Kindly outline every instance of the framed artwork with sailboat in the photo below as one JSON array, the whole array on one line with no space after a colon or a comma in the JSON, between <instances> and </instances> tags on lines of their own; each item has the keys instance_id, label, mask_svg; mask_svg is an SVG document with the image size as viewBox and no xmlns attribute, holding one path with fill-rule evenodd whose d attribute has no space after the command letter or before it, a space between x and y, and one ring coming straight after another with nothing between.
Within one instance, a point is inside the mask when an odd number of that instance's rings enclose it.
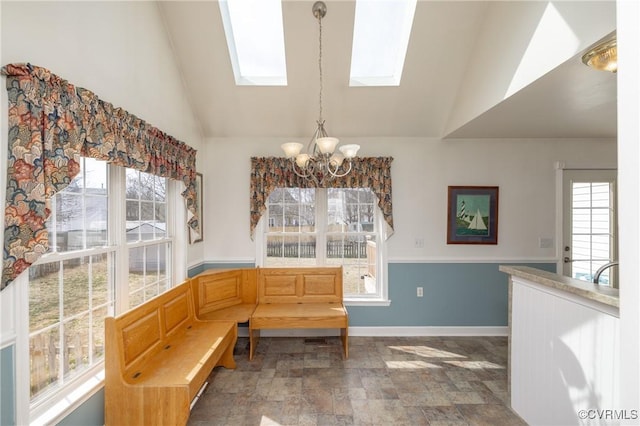
<instances>
[{"instance_id":1,"label":"framed artwork with sailboat","mask_svg":"<svg viewBox=\"0 0 640 426\"><path fill-rule=\"evenodd\" d=\"M495 186L448 186L448 213L447 244L498 244L498 209L499 187Z\"/></svg>"}]
</instances>

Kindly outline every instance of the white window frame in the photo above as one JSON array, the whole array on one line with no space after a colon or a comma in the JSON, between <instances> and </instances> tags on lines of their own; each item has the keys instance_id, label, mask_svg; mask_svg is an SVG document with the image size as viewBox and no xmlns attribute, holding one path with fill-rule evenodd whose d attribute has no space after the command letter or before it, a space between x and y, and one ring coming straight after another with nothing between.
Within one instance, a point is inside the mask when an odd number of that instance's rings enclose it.
<instances>
[{"instance_id":1,"label":"white window frame","mask_svg":"<svg viewBox=\"0 0 640 426\"><path fill-rule=\"evenodd\" d=\"M14 283L16 287L16 317L15 362L16 420L17 424L43 425L58 423L89 399L104 387L104 360L97 363L59 388L41 397L33 405L30 396L29 309L28 274L24 273L17 277ZM108 176L109 242L107 247L82 250L82 257L107 252L114 252L116 267L114 273L116 298L114 303L115 315L128 310L128 264L128 250L132 247L126 244L125 189L125 168L117 166L108 165ZM186 226L176 226L176 223L185 223L186 213L178 207L183 204L178 181L167 179L167 238L144 241L142 245L169 243L171 258L166 268L171 280L169 288L176 286L179 277L186 276L186 268L178 266L186 263L186 250L180 255L176 249L176 242L186 244ZM78 252L54 253L42 257L36 264L74 257L78 257ZM183 262L178 261L179 256Z\"/></svg>"},{"instance_id":2,"label":"white window frame","mask_svg":"<svg viewBox=\"0 0 640 426\"><path fill-rule=\"evenodd\" d=\"M377 238L376 280L378 289L376 296L345 296L344 303L348 306L389 306L391 302L388 296L388 269L386 235L386 225L380 208L376 205L374 216ZM328 205L326 188L316 188L315 198L316 214L315 230L316 242L316 266L326 266L326 245ZM264 267L266 258L266 235L268 228L268 207L260 220L256 229L256 266ZM325 206L322 210L316 206Z\"/></svg>"}]
</instances>

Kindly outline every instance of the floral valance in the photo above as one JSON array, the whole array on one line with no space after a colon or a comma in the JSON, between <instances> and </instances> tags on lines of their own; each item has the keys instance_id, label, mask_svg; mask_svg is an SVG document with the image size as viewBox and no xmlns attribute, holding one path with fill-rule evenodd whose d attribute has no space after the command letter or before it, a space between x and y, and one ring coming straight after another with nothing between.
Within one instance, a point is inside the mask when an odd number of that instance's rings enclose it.
<instances>
[{"instance_id":1,"label":"floral valance","mask_svg":"<svg viewBox=\"0 0 640 426\"><path fill-rule=\"evenodd\" d=\"M256 226L265 211L268 198L272 191L277 188L307 188L314 187L313 183L306 179L300 177L293 172L290 160L280 157L251 157L250 198L250 236L254 236ZM352 160L352 170L348 175L328 181L326 188L370 188L377 196L379 205L389 230L388 235L393 231L392 200L391 165L393 158L388 157L357 157Z\"/></svg>"},{"instance_id":2,"label":"floral valance","mask_svg":"<svg viewBox=\"0 0 640 426\"><path fill-rule=\"evenodd\" d=\"M44 225L50 213L50 199L69 184L80 169L80 156L104 160L114 164L181 181L185 184L186 189L182 194L185 199L187 208L193 214L188 225L198 230L198 219L196 184L196 150L166 134L132 114L101 100L91 91L74 86L46 69L28 64L11 64L3 67L0 72L7 77L8 105L8 147L3 269L0 291L48 250L48 233Z\"/></svg>"}]
</instances>

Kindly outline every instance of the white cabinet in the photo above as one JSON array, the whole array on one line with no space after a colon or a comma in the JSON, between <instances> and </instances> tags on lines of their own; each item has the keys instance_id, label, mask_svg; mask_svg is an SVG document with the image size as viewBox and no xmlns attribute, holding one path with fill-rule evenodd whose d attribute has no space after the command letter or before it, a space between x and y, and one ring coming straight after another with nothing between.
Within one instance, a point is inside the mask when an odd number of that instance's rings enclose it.
<instances>
[{"instance_id":1,"label":"white cabinet","mask_svg":"<svg viewBox=\"0 0 640 426\"><path fill-rule=\"evenodd\" d=\"M528 423L532 425L618 424L614 417L626 413L584 412L580 410L619 410L619 321L617 308L572 294L512 276L511 298L510 371L511 401L512 408Z\"/></svg>"}]
</instances>

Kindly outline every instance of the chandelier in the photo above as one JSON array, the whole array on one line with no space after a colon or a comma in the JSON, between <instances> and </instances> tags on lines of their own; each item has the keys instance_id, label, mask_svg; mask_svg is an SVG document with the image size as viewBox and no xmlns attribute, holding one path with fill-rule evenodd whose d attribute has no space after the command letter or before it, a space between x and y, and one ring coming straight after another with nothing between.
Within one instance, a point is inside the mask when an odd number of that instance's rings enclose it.
<instances>
[{"instance_id":1,"label":"chandelier","mask_svg":"<svg viewBox=\"0 0 640 426\"><path fill-rule=\"evenodd\" d=\"M356 155L360 147L356 144L343 145L338 148L340 152L334 152L340 140L334 137L329 137L324 127L325 123L322 113L323 74L322 69L322 19L326 14L326 6L324 2L316 1L311 9L319 24L319 57L318 61L319 71L319 116L316 129L306 148L306 152L303 152L303 144L295 142L289 142L281 145L287 159L291 160L292 168L295 174L312 182L317 186L322 186L326 181L345 176L352 170L352 160Z\"/></svg>"}]
</instances>

